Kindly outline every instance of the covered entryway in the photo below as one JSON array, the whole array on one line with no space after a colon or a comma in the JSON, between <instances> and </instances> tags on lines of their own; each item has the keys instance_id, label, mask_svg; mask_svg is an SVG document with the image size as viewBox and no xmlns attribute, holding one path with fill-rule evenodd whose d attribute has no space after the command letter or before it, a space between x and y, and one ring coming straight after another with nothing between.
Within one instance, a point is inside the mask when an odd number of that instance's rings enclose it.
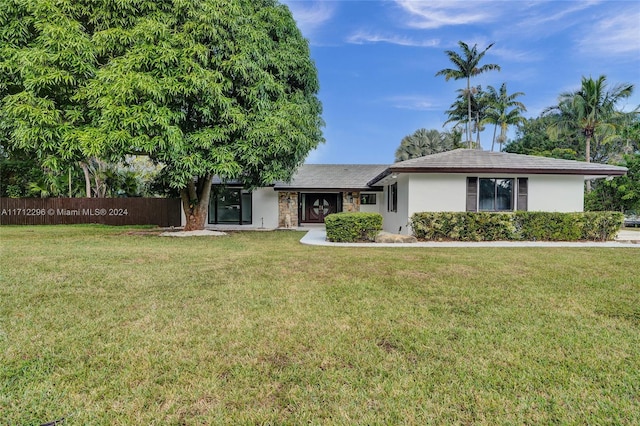
<instances>
[{"instance_id":1,"label":"covered entryway","mask_svg":"<svg viewBox=\"0 0 640 426\"><path fill-rule=\"evenodd\" d=\"M305 193L303 197L301 208L301 223L324 223L324 218L330 214L338 212L338 194L332 193Z\"/></svg>"}]
</instances>

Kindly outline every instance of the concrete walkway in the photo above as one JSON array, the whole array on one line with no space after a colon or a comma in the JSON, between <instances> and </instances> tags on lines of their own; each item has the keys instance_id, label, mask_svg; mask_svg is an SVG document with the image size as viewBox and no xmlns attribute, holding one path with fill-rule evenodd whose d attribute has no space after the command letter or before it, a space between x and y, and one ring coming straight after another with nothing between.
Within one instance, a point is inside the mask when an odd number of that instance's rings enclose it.
<instances>
[{"instance_id":1,"label":"concrete walkway","mask_svg":"<svg viewBox=\"0 0 640 426\"><path fill-rule=\"evenodd\" d=\"M325 229L315 228L308 231L300 242L307 245L342 247L431 247L435 248L456 247L569 247L580 248L587 247L610 248L619 248L624 247L640 249L640 232L636 231L628 231L624 230L619 233L616 241L606 242L553 242L507 241L485 242L428 242L406 243L334 243L326 240L326 233Z\"/></svg>"}]
</instances>

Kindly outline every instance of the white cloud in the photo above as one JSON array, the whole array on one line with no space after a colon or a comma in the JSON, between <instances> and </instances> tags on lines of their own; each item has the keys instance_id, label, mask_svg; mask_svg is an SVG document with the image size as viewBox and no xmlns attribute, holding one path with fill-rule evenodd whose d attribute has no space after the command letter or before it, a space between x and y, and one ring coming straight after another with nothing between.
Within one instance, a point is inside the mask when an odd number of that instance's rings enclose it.
<instances>
[{"instance_id":1,"label":"white cloud","mask_svg":"<svg viewBox=\"0 0 640 426\"><path fill-rule=\"evenodd\" d=\"M514 62L525 63L538 62L544 58L537 52L533 50L523 51L525 50L515 50L498 47L497 45L488 50L488 54L493 55L501 59Z\"/></svg>"},{"instance_id":2,"label":"white cloud","mask_svg":"<svg viewBox=\"0 0 640 426\"><path fill-rule=\"evenodd\" d=\"M386 43L404 46L419 47L437 47L440 43L440 39L434 39L416 40L410 37L397 35L386 35L370 33L365 31L358 31L347 38L347 42L354 44L379 43Z\"/></svg>"},{"instance_id":3,"label":"white cloud","mask_svg":"<svg viewBox=\"0 0 640 426\"><path fill-rule=\"evenodd\" d=\"M532 3L537 7L539 13L535 16L527 18L526 23L528 26L536 28L544 28L545 25L551 22L560 22L563 26L572 24L572 19L568 16L597 5L602 2L599 0L591 0L589 1L579 1L557 2L545 2ZM550 5L557 6L562 6L556 11L550 12Z\"/></svg>"},{"instance_id":4,"label":"white cloud","mask_svg":"<svg viewBox=\"0 0 640 426\"><path fill-rule=\"evenodd\" d=\"M622 13L602 18L593 23L589 30L582 33L583 37L578 42L580 49L585 52L597 53L605 56L630 54L632 58L637 59L640 54L640 7L636 6Z\"/></svg>"},{"instance_id":5,"label":"white cloud","mask_svg":"<svg viewBox=\"0 0 640 426\"><path fill-rule=\"evenodd\" d=\"M334 15L338 2L332 1L324 1L320 0L308 1L282 0L288 6L298 26L304 35L308 37L316 30L331 20Z\"/></svg>"},{"instance_id":6,"label":"white cloud","mask_svg":"<svg viewBox=\"0 0 640 426\"><path fill-rule=\"evenodd\" d=\"M496 12L495 2L489 1L427 1L395 0L396 4L415 18L407 23L410 27L422 29L434 29L446 26L455 25L462 25L482 22L486 23L494 20Z\"/></svg>"},{"instance_id":7,"label":"white cloud","mask_svg":"<svg viewBox=\"0 0 640 426\"><path fill-rule=\"evenodd\" d=\"M423 111L440 110L441 106L436 103L429 97L421 95L405 95L403 96L396 96L387 98L383 101L394 108L401 109Z\"/></svg>"}]
</instances>

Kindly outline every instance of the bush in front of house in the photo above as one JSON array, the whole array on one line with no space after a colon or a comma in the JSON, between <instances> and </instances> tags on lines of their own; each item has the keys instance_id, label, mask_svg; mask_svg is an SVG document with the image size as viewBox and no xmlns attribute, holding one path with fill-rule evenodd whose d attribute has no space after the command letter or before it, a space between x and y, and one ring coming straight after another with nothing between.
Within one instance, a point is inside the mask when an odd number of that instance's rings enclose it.
<instances>
[{"instance_id":1,"label":"bush in front of house","mask_svg":"<svg viewBox=\"0 0 640 426\"><path fill-rule=\"evenodd\" d=\"M587 240L602 241L613 240L623 225L624 221L624 214L620 212L612 212L588 212L582 213L583 221L583 225L581 239Z\"/></svg>"},{"instance_id":2,"label":"bush in front of house","mask_svg":"<svg viewBox=\"0 0 640 426\"><path fill-rule=\"evenodd\" d=\"M519 231L518 239L527 240L560 241L576 241L580 240L599 241L613 240L623 224L624 216L621 212L591 212L569 213L534 212L515 212L514 217L516 227Z\"/></svg>"},{"instance_id":3,"label":"bush in front of house","mask_svg":"<svg viewBox=\"0 0 640 426\"><path fill-rule=\"evenodd\" d=\"M345 212L328 215L325 219L326 234L329 241L336 242L346 242L373 241L378 233L382 230L382 215L375 213L355 212L353 213Z\"/></svg>"},{"instance_id":4,"label":"bush in front of house","mask_svg":"<svg viewBox=\"0 0 640 426\"><path fill-rule=\"evenodd\" d=\"M580 216L582 213L533 212L521 211L513 214L514 218L515 226L518 231L517 239L528 241L576 241L581 239L583 222Z\"/></svg>"},{"instance_id":5,"label":"bush in front of house","mask_svg":"<svg viewBox=\"0 0 640 426\"><path fill-rule=\"evenodd\" d=\"M600 241L613 240L623 223L624 216L618 212L595 212L573 213L538 212L492 213L486 212L424 212L414 214L411 219L411 224L414 234L418 239L429 240L482 241L512 240L539 241L577 241L581 240Z\"/></svg>"},{"instance_id":6,"label":"bush in front of house","mask_svg":"<svg viewBox=\"0 0 640 426\"><path fill-rule=\"evenodd\" d=\"M414 234L418 239L435 240L480 241L512 240L515 232L513 222L509 215L484 212L423 212L414 214L411 220L411 224Z\"/></svg>"}]
</instances>

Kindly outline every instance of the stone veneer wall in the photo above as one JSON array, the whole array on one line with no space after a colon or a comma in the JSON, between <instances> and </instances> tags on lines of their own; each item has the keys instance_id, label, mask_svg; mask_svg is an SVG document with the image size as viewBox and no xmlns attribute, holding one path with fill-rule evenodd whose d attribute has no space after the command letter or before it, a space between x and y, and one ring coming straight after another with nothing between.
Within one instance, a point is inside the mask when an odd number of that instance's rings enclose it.
<instances>
[{"instance_id":1,"label":"stone veneer wall","mask_svg":"<svg viewBox=\"0 0 640 426\"><path fill-rule=\"evenodd\" d=\"M298 226L298 192L278 192L278 207L279 211L278 218L278 226L281 228L294 228Z\"/></svg>"},{"instance_id":2,"label":"stone veneer wall","mask_svg":"<svg viewBox=\"0 0 640 426\"><path fill-rule=\"evenodd\" d=\"M342 212L360 212L360 192L342 192L342 207L343 205ZM352 200L350 202L349 197L352 197Z\"/></svg>"}]
</instances>

